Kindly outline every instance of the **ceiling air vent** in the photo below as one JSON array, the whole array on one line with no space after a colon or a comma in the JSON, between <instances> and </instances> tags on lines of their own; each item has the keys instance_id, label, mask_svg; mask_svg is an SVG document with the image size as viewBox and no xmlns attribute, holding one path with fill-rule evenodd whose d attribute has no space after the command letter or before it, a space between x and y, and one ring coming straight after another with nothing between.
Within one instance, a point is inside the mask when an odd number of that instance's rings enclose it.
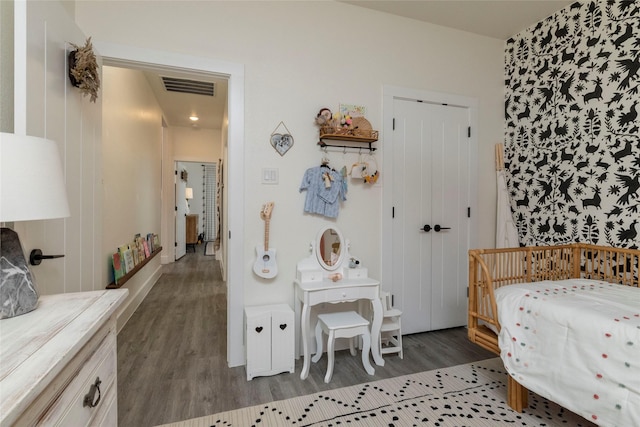
<instances>
[{"instance_id":1,"label":"ceiling air vent","mask_svg":"<svg viewBox=\"0 0 640 427\"><path fill-rule=\"evenodd\" d=\"M168 77L162 77L163 83L166 90L170 92L178 92L182 93L203 95L210 96L214 96L214 82L206 82L191 80Z\"/></svg>"}]
</instances>

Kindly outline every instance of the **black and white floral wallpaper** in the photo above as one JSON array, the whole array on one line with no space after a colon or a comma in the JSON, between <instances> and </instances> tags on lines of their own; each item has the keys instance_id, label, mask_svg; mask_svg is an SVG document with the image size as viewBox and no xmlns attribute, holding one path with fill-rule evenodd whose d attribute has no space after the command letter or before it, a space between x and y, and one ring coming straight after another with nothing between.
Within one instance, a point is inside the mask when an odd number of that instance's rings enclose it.
<instances>
[{"instance_id":1,"label":"black and white floral wallpaper","mask_svg":"<svg viewBox=\"0 0 640 427\"><path fill-rule=\"evenodd\" d=\"M577 1L506 42L505 56L505 158L512 209L521 245L544 245L579 242L638 249L640 241L640 121L638 117L640 94L640 0Z\"/></svg>"}]
</instances>

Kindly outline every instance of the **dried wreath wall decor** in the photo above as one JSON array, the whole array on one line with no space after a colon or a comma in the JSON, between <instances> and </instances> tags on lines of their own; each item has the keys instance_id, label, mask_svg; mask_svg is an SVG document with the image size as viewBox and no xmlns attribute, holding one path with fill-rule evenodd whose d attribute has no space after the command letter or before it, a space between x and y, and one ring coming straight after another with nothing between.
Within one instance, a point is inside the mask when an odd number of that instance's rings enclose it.
<instances>
[{"instance_id":1,"label":"dried wreath wall decor","mask_svg":"<svg viewBox=\"0 0 640 427\"><path fill-rule=\"evenodd\" d=\"M74 87L78 87L83 95L90 95L90 101L95 103L98 96L98 91L100 87L100 81L97 62L91 43L91 36L86 41L84 46L79 46L75 44L71 43L74 49L68 55L69 76L71 82Z\"/></svg>"}]
</instances>

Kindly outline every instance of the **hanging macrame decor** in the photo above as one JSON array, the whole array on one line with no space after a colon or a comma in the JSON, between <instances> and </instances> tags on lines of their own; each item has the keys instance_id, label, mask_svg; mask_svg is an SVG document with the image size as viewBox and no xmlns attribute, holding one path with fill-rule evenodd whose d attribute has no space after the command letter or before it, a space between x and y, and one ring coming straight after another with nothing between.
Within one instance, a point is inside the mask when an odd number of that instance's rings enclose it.
<instances>
[{"instance_id":1,"label":"hanging macrame decor","mask_svg":"<svg viewBox=\"0 0 640 427\"><path fill-rule=\"evenodd\" d=\"M270 138L270 142L274 149L282 156L292 147L294 143L294 139L285 124L281 121L276 128L272 133Z\"/></svg>"},{"instance_id":2,"label":"hanging macrame decor","mask_svg":"<svg viewBox=\"0 0 640 427\"><path fill-rule=\"evenodd\" d=\"M97 61L92 46L91 39L89 36L84 46L79 46L75 44L71 43L74 49L68 53L68 59L69 77L73 86L79 88L81 92L84 96L90 95L90 101L95 103L97 99L100 86L100 81Z\"/></svg>"}]
</instances>

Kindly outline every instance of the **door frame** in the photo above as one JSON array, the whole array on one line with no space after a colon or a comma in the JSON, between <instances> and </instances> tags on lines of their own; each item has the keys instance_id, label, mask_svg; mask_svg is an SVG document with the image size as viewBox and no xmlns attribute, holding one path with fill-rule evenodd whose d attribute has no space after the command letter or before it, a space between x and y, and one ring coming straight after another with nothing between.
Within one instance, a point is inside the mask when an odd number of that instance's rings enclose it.
<instances>
[{"instance_id":1,"label":"door frame","mask_svg":"<svg viewBox=\"0 0 640 427\"><path fill-rule=\"evenodd\" d=\"M243 265L244 243L244 177L243 173L244 157L244 65L207 58L103 42L96 40L92 43L102 58L105 65L127 68L148 69L158 72L169 70L177 72L197 73L228 77L228 117L227 142L223 144L227 154L226 185L228 214L227 219L227 229L222 231L227 234L227 250L225 259L227 276L227 360L229 367L244 366L244 345L243 341L244 283ZM170 169L171 181L173 185L173 159L165 159L163 167L163 198L162 229L166 231L173 220L173 214L168 219L166 209L168 204L174 210L175 200L166 202L167 194L174 194L173 187L169 190L164 175Z\"/></svg>"},{"instance_id":2,"label":"door frame","mask_svg":"<svg viewBox=\"0 0 640 427\"><path fill-rule=\"evenodd\" d=\"M174 224L175 234L174 239L175 243L174 260L176 261L186 255L186 216L188 213L186 208L187 204L182 202L182 200L186 200L186 184L181 184L182 179L180 169L182 162L176 160L174 163L174 172L175 170L174 181L175 207Z\"/></svg>"},{"instance_id":3,"label":"door frame","mask_svg":"<svg viewBox=\"0 0 640 427\"><path fill-rule=\"evenodd\" d=\"M393 247L393 235L392 231L393 221L393 196L392 192L393 184L393 124L394 100L396 99L437 104L444 104L468 108L470 113L471 135L469 139L471 159L478 159L477 117L478 113L478 100L474 98L438 92L387 85L383 85L383 139L386 143L382 145L383 160L382 175L384 179L382 191L382 216L381 257L380 261L381 269L381 285L383 290L393 293L394 288L393 279L393 265L390 253ZM477 235L478 200L477 187L478 166L477 160L470 163L470 189L469 187L471 214L468 248L476 247Z\"/></svg>"}]
</instances>

